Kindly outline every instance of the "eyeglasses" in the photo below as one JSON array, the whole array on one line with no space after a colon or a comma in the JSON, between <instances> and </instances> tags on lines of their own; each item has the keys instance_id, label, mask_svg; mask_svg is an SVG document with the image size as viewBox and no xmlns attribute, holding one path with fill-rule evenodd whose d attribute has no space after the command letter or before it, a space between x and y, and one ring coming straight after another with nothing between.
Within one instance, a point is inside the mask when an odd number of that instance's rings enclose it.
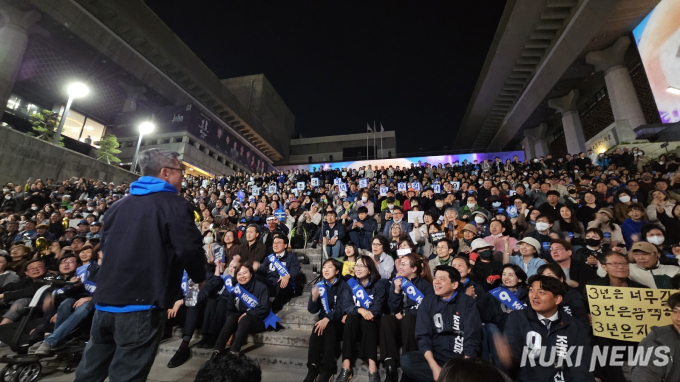
<instances>
[{"instance_id":1,"label":"eyeglasses","mask_svg":"<svg viewBox=\"0 0 680 382\"><path fill-rule=\"evenodd\" d=\"M366 265L360 264L355 264L354 268L357 269L369 268Z\"/></svg>"},{"instance_id":2,"label":"eyeglasses","mask_svg":"<svg viewBox=\"0 0 680 382\"><path fill-rule=\"evenodd\" d=\"M74 259L70 260L66 260L62 261L62 263L71 264L76 264L76 260L72 260Z\"/></svg>"},{"instance_id":3,"label":"eyeglasses","mask_svg":"<svg viewBox=\"0 0 680 382\"><path fill-rule=\"evenodd\" d=\"M554 247L550 248L551 253L552 252L557 252L566 250L563 248L557 247Z\"/></svg>"},{"instance_id":4,"label":"eyeglasses","mask_svg":"<svg viewBox=\"0 0 680 382\"><path fill-rule=\"evenodd\" d=\"M621 268L628 266L628 263L606 263L604 264L609 266Z\"/></svg>"},{"instance_id":5,"label":"eyeglasses","mask_svg":"<svg viewBox=\"0 0 680 382\"><path fill-rule=\"evenodd\" d=\"M372 243L372 246L382 246L382 244L380 243Z\"/></svg>"},{"instance_id":6,"label":"eyeglasses","mask_svg":"<svg viewBox=\"0 0 680 382\"><path fill-rule=\"evenodd\" d=\"M38 272L44 270L44 268L42 267L32 267L25 269L29 272Z\"/></svg>"}]
</instances>

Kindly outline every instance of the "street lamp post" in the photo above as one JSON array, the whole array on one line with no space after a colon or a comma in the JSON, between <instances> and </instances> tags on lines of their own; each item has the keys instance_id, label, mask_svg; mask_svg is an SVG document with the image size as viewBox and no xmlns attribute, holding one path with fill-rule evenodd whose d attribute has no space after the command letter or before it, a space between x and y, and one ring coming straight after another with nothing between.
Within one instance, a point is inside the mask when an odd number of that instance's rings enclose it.
<instances>
[{"instance_id":1,"label":"street lamp post","mask_svg":"<svg viewBox=\"0 0 680 382\"><path fill-rule=\"evenodd\" d=\"M79 98L85 96L89 93L88 87L82 83L77 82L70 85L68 89L69 98L65 107L58 126L57 131L54 137L53 143L58 145L60 139L64 124L72 103L75 98Z\"/></svg>"},{"instance_id":2,"label":"street lamp post","mask_svg":"<svg viewBox=\"0 0 680 382\"><path fill-rule=\"evenodd\" d=\"M155 127L153 123L147 121L142 123L138 128L139 132L139 137L138 142L133 160L131 171L136 172L139 151L143 135L148 134L153 131Z\"/></svg>"}]
</instances>

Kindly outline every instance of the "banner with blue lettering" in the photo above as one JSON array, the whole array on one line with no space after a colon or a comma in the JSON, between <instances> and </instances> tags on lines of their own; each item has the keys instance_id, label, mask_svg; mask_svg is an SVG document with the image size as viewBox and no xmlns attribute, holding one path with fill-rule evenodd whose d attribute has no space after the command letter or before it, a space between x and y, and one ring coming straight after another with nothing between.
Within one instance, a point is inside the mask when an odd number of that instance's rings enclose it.
<instances>
[{"instance_id":1,"label":"banner with blue lettering","mask_svg":"<svg viewBox=\"0 0 680 382\"><path fill-rule=\"evenodd\" d=\"M372 303L372 299L367 293L361 284L353 277L347 281L352 290L354 296L361 306L365 309L369 309Z\"/></svg>"},{"instance_id":2,"label":"banner with blue lettering","mask_svg":"<svg viewBox=\"0 0 680 382\"><path fill-rule=\"evenodd\" d=\"M515 295L511 291L507 289L502 287L497 287L499 288L494 289L489 292L492 296L509 308L513 310L520 310L524 309L524 306Z\"/></svg>"},{"instance_id":3,"label":"banner with blue lettering","mask_svg":"<svg viewBox=\"0 0 680 382\"><path fill-rule=\"evenodd\" d=\"M407 192L407 184L403 182L401 182L397 184L397 188L398 192Z\"/></svg>"},{"instance_id":4,"label":"banner with blue lettering","mask_svg":"<svg viewBox=\"0 0 680 382\"><path fill-rule=\"evenodd\" d=\"M319 290L319 294L324 311L326 314L330 314L329 301L328 303L327 287L325 283L325 281L322 281L317 284L317 286Z\"/></svg>"},{"instance_id":5,"label":"banner with blue lettering","mask_svg":"<svg viewBox=\"0 0 680 382\"><path fill-rule=\"evenodd\" d=\"M95 292L96 288L96 284L94 282L90 281L87 280L87 271L89 267L90 264L86 264L79 267L76 271L76 275L79 279L80 277L81 282L88 293L91 295Z\"/></svg>"},{"instance_id":6,"label":"banner with blue lettering","mask_svg":"<svg viewBox=\"0 0 680 382\"><path fill-rule=\"evenodd\" d=\"M232 290L232 292L241 301L247 306L249 310L254 308L258 306L259 302L256 297L251 294L240 285L236 285ZM276 328L276 323L280 321L280 320L271 310L269 315L264 321L266 327Z\"/></svg>"},{"instance_id":7,"label":"banner with blue lettering","mask_svg":"<svg viewBox=\"0 0 680 382\"><path fill-rule=\"evenodd\" d=\"M399 277L395 279L402 279L402 284L401 288L409 299L417 304L421 304L424 298L423 293L419 291L419 290L411 281L403 277Z\"/></svg>"}]
</instances>

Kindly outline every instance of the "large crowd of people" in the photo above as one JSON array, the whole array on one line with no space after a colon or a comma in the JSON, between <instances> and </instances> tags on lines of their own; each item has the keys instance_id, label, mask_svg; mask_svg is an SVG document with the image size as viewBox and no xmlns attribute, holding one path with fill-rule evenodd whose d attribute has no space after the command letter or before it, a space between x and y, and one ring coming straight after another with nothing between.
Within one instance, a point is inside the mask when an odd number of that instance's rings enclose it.
<instances>
[{"instance_id":1,"label":"large crowd of people","mask_svg":"<svg viewBox=\"0 0 680 382\"><path fill-rule=\"evenodd\" d=\"M568 339L570 346L585 346L586 360L593 345L638 345L592 336L586 285L668 289L680 289L680 161L672 154L646 161L641 150L624 148L606 154L582 153L562 158L500 158L435 164L419 163L403 168L376 164L358 168L318 168L261 174L222 175L212 178L184 175L180 195L194 208L189 212L202 235L207 281L198 285L185 275L180 289L165 292L176 301L167 311L166 337L177 324L182 327L182 342L167 367L177 367L190 359L190 340L197 329L202 334L198 347L239 354L249 335L283 327L276 315L293 297L301 295L307 283L295 248L319 248L323 254L309 299L308 312L319 315L310 335L307 382L350 381L358 358L368 365L370 382L380 381L379 367L384 367L387 381L396 381L400 367L403 381L436 381L455 373L452 363L464 368L464 359L483 359L467 366L484 374L485 380L552 381L669 381L680 381L680 366L599 367L534 364L522 362L529 332L550 352ZM93 314L98 271L107 251L100 246L109 208L116 202L151 186L137 182L118 184L83 178L28 180L25 184L5 183L0 215L0 326L17 322L45 277L77 282L50 294L38 308L44 319L30 331L32 354L49 355ZM672 321L664 335L675 338L674 349L680 352L680 293L668 298ZM644 341L642 346L655 346L659 341Z\"/></svg>"}]
</instances>

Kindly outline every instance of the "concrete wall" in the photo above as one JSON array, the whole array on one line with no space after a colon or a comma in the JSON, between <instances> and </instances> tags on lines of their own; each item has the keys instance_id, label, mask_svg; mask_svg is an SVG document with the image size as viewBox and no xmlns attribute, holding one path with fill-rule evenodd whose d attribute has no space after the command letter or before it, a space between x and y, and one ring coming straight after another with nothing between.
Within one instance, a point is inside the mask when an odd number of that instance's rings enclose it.
<instances>
[{"instance_id":1,"label":"concrete wall","mask_svg":"<svg viewBox=\"0 0 680 382\"><path fill-rule=\"evenodd\" d=\"M333 155L333 161L337 161L344 160L343 155L343 149L355 147L365 149L368 136L368 143L371 148L375 143L375 149L379 158L387 158L390 152L392 157L396 157L397 153L396 146L396 136L394 131L386 131L382 133L383 137L381 150L380 133L375 134L375 141L373 133L365 133L328 136L304 138L300 138L291 140L290 153L289 158L286 164L308 163L309 155L314 163L319 162L324 162L329 160L329 155Z\"/></svg>"},{"instance_id":2,"label":"concrete wall","mask_svg":"<svg viewBox=\"0 0 680 382\"><path fill-rule=\"evenodd\" d=\"M221 80L223 85L251 112L251 116L261 123L252 126L256 133L262 137L286 158L289 154L290 141L293 136L294 130L295 118L273 86L263 74L245 76L225 79Z\"/></svg>"},{"instance_id":3,"label":"concrete wall","mask_svg":"<svg viewBox=\"0 0 680 382\"><path fill-rule=\"evenodd\" d=\"M110 182L118 184L124 181L131 182L139 179L137 175L113 165L108 165L93 158L49 143L5 127L0 127L0 183L12 182L23 184L30 177L43 179L52 178L59 181L72 177L82 177Z\"/></svg>"}]
</instances>

